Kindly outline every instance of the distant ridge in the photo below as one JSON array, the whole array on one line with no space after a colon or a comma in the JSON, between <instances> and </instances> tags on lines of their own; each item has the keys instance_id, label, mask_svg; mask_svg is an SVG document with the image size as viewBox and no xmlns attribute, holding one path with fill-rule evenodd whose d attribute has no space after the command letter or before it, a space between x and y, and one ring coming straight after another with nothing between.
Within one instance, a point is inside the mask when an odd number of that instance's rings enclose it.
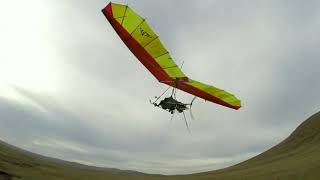
<instances>
[{"instance_id":1,"label":"distant ridge","mask_svg":"<svg viewBox=\"0 0 320 180\"><path fill-rule=\"evenodd\" d=\"M153 180L166 180L164 179L175 180L181 179L190 180L320 180L320 111L304 121L287 139L265 152L255 157L231 167L219 170L202 173L187 175L165 176L161 175L151 175L133 171L127 171L109 168L101 168L83 165L76 163L64 161L35 154L10 145L4 142L0 141L0 180L21 179L27 179L40 180L44 179L49 180L57 179L62 180L103 180L108 179L113 180L123 180L127 179L134 180L142 179Z\"/></svg>"}]
</instances>

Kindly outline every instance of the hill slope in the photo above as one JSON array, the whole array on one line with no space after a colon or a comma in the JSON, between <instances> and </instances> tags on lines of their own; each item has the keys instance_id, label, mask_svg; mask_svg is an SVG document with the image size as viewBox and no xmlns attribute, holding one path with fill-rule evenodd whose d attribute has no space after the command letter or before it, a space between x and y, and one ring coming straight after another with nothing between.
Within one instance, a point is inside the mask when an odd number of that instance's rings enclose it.
<instances>
[{"instance_id":1,"label":"hill slope","mask_svg":"<svg viewBox=\"0 0 320 180\"><path fill-rule=\"evenodd\" d=\"M179 178L190 179L216 179L231 180L243 179L266 180L274 179L275 180L305 180L309 179L315 180L320 179L320 112L319 112L309 118L304 122L286 139L284 141L265 152L251 159L231 167L220 170L210 172L195 174L187 176L178 176Z\"/></svg>"},{"instance_id":2,"label":"hill slope","mask_svg":"<svg viewBox=\"0 0 320 180\"><path fill-rule=\"evenodd\" d=\"M103 179L113 179L117 180L126 179L167 179L176 180L180 179L191 180L203 180L208 179L213 180L217 179L222 180L285 180L315 180L320 179L320 112L308 119L299 126L289 137L279 144L267 151L251 159L231 167L220 170L202 173L187 175L170 176L150 175L133 171L125 171L114 169L92 167L51 158L45 157L25 151L0 141L0 179L30 179L36 180L49 179L75 179L79 180L84 179L92 179L96 180Z\"/></svg>"},{"instance_id":3,"label":"hill slope","mask_svg":"<svg viewBox=\"0 0 320 180\"><path fill-rule=\"evenodd\" d=\"M161 177L160 175L150 175L134 171L121 170L112 168L102 168L90 166L83 165L76 163L61 160L38 155L21 149L8 144L4 142L0 141L0 180L7 179L19 179L46 180L56 179L63 180L82 180L80 179L86 180L90 179L94 180L105 179L113 179L117 180L128 179L144 179L148 177L153 176L154 178Z\"/></svg>"}]
</instances>

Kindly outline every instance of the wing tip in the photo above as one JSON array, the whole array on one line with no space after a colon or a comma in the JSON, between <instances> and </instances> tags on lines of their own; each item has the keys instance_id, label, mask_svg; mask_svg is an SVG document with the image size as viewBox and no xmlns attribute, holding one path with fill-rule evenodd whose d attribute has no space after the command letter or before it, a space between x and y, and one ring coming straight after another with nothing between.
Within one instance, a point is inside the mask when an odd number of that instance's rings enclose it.
<instances>
[{"instance_id":1,"label":"wing tip","mask_svg":"<svg viewBox=\"0 0 320 180\"><path fill-rule=\"evenodd\" d=\"M106 7L101 10L103 14L104 14L107 19L112 17L113 16L112 9L112 2L110 1L106 6Z\"/></svg>"},{"instance_id":2,"label":"wing tip","mask_svg":"<svg viewBox=\"0 0 320 180\"><path fill-rule=\"evenodd\" d=\"M239 106L235 106L234 108L235 110L239 110L242 106L241 105Z\"/></svg>"}]
</instances>

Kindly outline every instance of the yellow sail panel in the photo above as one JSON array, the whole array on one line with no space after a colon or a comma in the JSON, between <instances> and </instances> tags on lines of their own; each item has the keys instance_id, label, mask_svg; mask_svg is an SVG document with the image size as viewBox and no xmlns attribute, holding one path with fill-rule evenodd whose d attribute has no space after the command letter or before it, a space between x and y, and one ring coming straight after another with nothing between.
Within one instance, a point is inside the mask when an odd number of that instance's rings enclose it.
<instances>
[{"instance_id":1,"label":"yellow sail panel","mask_svg":"<svg viewBox=\"0 0 320 180\"><path fill-rule=\"evenodd\" d=\"M185 77L187 76L181 71L181 69L176 66L174 67L164 69L167 74L173 79Z\"/></svg>"},{"instance_id":2,"label":"yellow sail panel","mask_svg":"<svg viewBox=\"0 0 320 180\"><path fill-rule=\"evenodd\" d=\"M167 51L165 54L161 55L157 58L155 59L156 61L163 69L171 67L176 66L175 62L172 59L169 53Z\"/></svg>"},{"instance_id":3,"label":"yellow sail panel","mask_svg":"<svg viewBox=\"0 0 320 180\"><path fill-rule=\"evenodd\" d=\"M131 34L140 26L140 24L144 22L145 20L141 17L135 12L130 8L128 7L124 15L124 19L122 23L120 23L126 30L128 32Z\"/></svg>"},{"instance_id":4,"label":"yellow sail panel","mask_svg":"<svg viewBox=\"0 0 320 180\"><path fill-rule=\"evenodd\" d=\"M135 31L131 34L133 38L137 41L138 41L139 44L144 47L157 38L157 35L155 34L145 20L144 22L139 25Z\"/></svg>"},{"instance_id":5,"label":"yellow sail panel","mask_svg":"<svg viewBox=\"0 0 320 180\"><path fill-rule=\"evenodd\" d=\"M128 7L128 6L123 5L119 4L112 3L112 9L113 17L116 19L125 17L124 16L125 12Z\"/></svg>"},{"instance_id":6,"label":"yellow sail panel","mask_svg":"<svg viewBox=\"0 0 320 180\"><path fill-rule=\"evenodd\" d=\"M167 51L161 42L159 38L157 38L145 46L145 50L154 58L158 57L166 53L167 53Z\"/></svg>"}]
</instances>

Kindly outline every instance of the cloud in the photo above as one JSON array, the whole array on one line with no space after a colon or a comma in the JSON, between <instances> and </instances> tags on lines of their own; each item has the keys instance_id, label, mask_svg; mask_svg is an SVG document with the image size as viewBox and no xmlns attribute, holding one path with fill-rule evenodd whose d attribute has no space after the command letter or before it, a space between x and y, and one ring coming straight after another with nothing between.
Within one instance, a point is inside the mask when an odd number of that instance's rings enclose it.
<instances>
[{"instance_id":1,"label":"cloud","mask_svg":"<svg viewBox=\"0 0 320 180\"><path fill-rule=\"evenodd\" d=\"M46 1L49 10L45 12L47 20L45 24L34 30L34 34L47 34L46 38L38 37L45 45L42 57L49 56L51 60L56 58L54 71L49 69L57 81L50 85L59 87L52 91L38 91L15 84L11 86L0 86L1 97L0 102L0 136L8 142L41 154L95 165L137 170L154 173L174 174L195 172L224 167L259 153L271 147L286 137L303 120L318 110L320 85L318 65L320 65L318 47L320 27L318 1L299 2L301 1L281 1L204 1L182 3L178 1L130 1L129 5L145 17L158 34L176 62L180 64L184 61L183 69L190 77L232 92L242 100L243 106L238 112L197 99L192 107L197 120L189 121L192 133L188 134L181 115L176 115L170 126L170 114L155 108L147 101L167 88L158 82L135 58L119 38L100 11L106 4L102 1L70 1L66 2ZM36 7L32 22L43 22L40 11ZM179 91L178 97L184 102L189 102L192 97ZM11 46L6 52L19 51L20 46L15 48ZM40 58L31 54L26 54L25 59ZM35 49L42 44L35 44ZM181 165L191 164L186 168Z\"/></svg>"},{"instance_id":2,"label":"cloud","mask_svg":"<svg viewBox=\"0 0 320 180\"><path fill-rule=\"evenodd\" d=\"M87 153L87 150L83 149L84 148L79 147L76 145L70 144L70 143L57 140L53 139L45 139L45 141L37 140L33 140L32 143L37 146L41 146L47 148L61 150L69 150L74 152L83 153Z\"/></svg>"}]
</instances>

